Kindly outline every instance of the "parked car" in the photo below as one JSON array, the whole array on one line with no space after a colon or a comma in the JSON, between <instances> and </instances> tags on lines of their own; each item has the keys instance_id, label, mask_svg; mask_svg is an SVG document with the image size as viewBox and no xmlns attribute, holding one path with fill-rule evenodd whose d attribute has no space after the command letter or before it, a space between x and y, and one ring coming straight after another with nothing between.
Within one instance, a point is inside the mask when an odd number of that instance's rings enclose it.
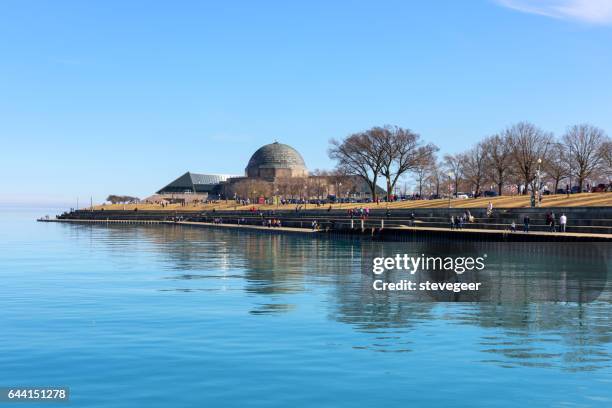
<instances>
[{"instance_id":1,"label":"parked car","mask_svg":"<svg viewBox=\"0 0 612 408\"><path fill-rule=\"evenodd\" d=\"M497 197L498 195L499 194L495 191L491 190L488 190L483 192L484 197Z\"/></svg>"},{"instance_id":2,"label":"parked car","mask_svg":"<svg viewBox=\"0 0 612 408\"><path fill-rule=\"evenodd\" d=\"M606 184L602 183L601 183L596 186L592 188L592 192L605 192L608 190L608 186Z\"/></svg>"},{"instance_id":3,"label":"parked car","mask_svg":"<svg viewBox=\"0 0 612 408\"><path fill-rule=\"evenodd\" d=\"M470 196L466 193L462 192L459 192L454 196L458 199L468 199L469 197Z\"/></svg>"},{"instance_id":4,"label":"parked car","mask_svg":"<svg viewBox=\"0 0 612 408\"><path fill-rule=\"evenodd\" d=\"M572 194L579 193L581 192L579 186L573 186L571 189ZM583 188L582 192L586 192L586 190L587 189Z\"/></svg>"}]
</instances>

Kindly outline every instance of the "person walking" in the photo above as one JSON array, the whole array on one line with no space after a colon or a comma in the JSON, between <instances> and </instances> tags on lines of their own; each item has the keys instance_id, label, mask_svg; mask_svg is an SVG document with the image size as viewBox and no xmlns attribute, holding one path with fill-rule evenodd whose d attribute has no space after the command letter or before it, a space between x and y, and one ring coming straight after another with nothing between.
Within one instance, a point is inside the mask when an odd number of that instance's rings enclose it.
<instances>
[{"instance_id":1,"label":"person walking","mask_svg":"<svg viewBox=\"0 0 612 408\"><path fill-rule=\"evenodd\" d=\"M560 231L565 233L566 232L567 216L563 213L560 218L559 222L560 226Z\"/></svg>"},{"instance_id":2,"label":"person walking","mask_svg":"<svg viewBox=\"0 0 612 408\"><path fill-rule=\"evenodd\" d=\"M453 215L451 215L450 220L450 229L453 230L455 226L455 219Z\"/></svg>"},{"instance_id":3,"label":"person walking","mask_svg":"<svg viewBox=\"0 0 612 408\"><path fill-rule=\"evenodd\" d=\"M530 232L529 231L530 219L528 215L525 215L523 221L523 231L526 233Z\"/></svg>"},{"instance_id":4,"label":"person walking","mask_svg":"<svg viewBox=\"0 0 612 408\"><path fill-rule=\"evenodd\" d=\"M551 213L550 216L549 220L550 232L556 232L555 217L554 213Z\"/></svg>"}]
</instances>

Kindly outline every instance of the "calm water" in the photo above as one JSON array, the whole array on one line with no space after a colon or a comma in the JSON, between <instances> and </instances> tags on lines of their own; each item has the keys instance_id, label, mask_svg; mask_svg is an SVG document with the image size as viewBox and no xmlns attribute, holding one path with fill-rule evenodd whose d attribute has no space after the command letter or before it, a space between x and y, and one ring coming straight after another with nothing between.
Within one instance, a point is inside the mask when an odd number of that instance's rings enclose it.
<instances>
[{"instance_id":1,"label":"calm water","mask_svg":"<svg viewBox=\"0 0 612 408\"><path fill-rule=\"evenodd\" d=\"M33 218L45 212L3 211L0 217L0 330L0 386L27 385L65 385L71 387L71 406L111 407L232 406L323 406L346 407L376 406L491 407L589 407L612 406L612 295L606 283L611 274L609 268L593 273L580 257L581 250L527 252L501 248L487 250L509 252L503 260L493 260L481 278L488 285L487 302L435 302L393 293L374 293L370 288L372 277L360 269L362 255L372 244L249 234L180 227L86 226L33 222ZM594 303L538 301L542 294L575 293L587 287L601 287ZM577 282L560 279L583 267L588 278ZM603 249L604 268L610 256L609 248Z\"/></svg>"}]
</instances>

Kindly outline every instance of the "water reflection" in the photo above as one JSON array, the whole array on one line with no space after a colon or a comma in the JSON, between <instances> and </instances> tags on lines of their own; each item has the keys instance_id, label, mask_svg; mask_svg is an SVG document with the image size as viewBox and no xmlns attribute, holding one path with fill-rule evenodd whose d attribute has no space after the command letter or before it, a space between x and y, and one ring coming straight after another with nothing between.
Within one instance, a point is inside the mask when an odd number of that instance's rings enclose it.
<instances>
[{"instance_id":1,"label":"water reflection","mask_svg":"<svg viewBox=\"0 0 612 408\"><path fill-rule=\"evenodd\" d=\"M464 327L481 329L477 343L480 356L477 361L504 367L555 367L571 371L585 371L610 367L612 332L609 320L612 296L608 284L612 252L607 244L590 245L533 243L515 244L457 243L451 247L424 243L401 244L316 240L280 235L260 235L251 233L170 226L72 226L66 227L66 233L78 239L90 238L93 248L102 241L104 250L119 259L144 251L154 254L167 282L177 282L170 287L158 290L191 293L226 290L252 297L254 301L249 313L255 316L298 312L302 294L316 294L315 299L324 299L328 320L352 327L356 334L351 347L358 350L404 353L417 350L422 341L431 341L422 333L431 333L440 324L455 325L457 335ZM487 254L487 267L484 271L462 275L425 273L415 275L415 279L437 281L458 280L482 282L485 289L477 293L416 293L372 290L372 282L376 278L369 268L371 256L386 256L401 252L413 254L476 255ZM389 280L402 278L401 272L394 272L385 278Z\"/></svg>"},{"instance_id":2,"label":"water reflection","mask_svg":"<svg viewBox=\"0 0 612 408\"><path fill-rule=\"evenodd\" d=\"M566 304L545 302L511 306L482 303L473 305L473 313L463 315L459 318L452 318L460 324L475 325L497 331L498 335L482 336L480 343L482 351L497 357L490 360L483 360L497 363L503 366L557 366L569 371L588 370L608 367L612 358L608 346L612 340L609 320L610 306L609 302L597 302L589 304Z\"/></svg>"}]
</instances>

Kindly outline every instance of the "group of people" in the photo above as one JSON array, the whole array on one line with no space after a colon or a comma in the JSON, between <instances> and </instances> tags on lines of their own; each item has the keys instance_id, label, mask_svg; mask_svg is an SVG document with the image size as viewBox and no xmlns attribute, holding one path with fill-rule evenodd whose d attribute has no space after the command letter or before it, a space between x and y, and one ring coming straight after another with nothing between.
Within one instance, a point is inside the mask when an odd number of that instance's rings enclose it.
<instances>
[{"instance_id":1,"label":"group of people","mask_svg":"<svg viewBox=\"0 0 612 408\"><path fill-rule=\"evenodd\" d=\"M462 229L466 222L474 222L475 220L467 209L462 215L456 216L451 214L450 221L450 229ZM547 212L545 216L545 223L548 227L550 232L557 232L557 221L554 212ZM566 232L568 218L564 213L558 218L559 232ZM529 216L525 215L523 219L523 232L528 233L530 229L530 225L531 221ZM508 229L512 232L516 232L517 228L516 222L513 219ZM487 215L491 209L492 208L487 208Z\"/></svg>"},{"instance_id":2,"label":"group of people","mask_svg":"<svg viewBox=\"0 0 612 408\"><path fill-rule=\"evenodd\" d=\"M276 218L268 218L268 219L263 221L263 226L267 226L268 228L277 227L281 227L281 220Z\"/></svg>"},{"instance_id":3,"label":"group of people","mask_svg":"<svg viewBox=\"0 0 612 408\"><path fill-rule=\"evenodd\" d=\"M370 216L370 210L368 207L364 208L365 207L359 207L361 208L357 208L353 209L353 208L347 210L347 212L351 219L355 218L353 217L358 217L364 219Z\"/></svg>"},{"instance_id":4,"label":"group of people","mask_svg":"<svg viewBox=\"0 0 612 408\"><path fill-rule=\"evenodd\" d=\"M530 221L530 217L526 215L523 219L523 232L528 233L529 231ZM509 228L511 232L516 232L517 228L517 225L515 221L513 219L512 221Z\"/></svg>"},{"instance_id":5,"label":"group of people","mask_svg":"<svg viewBox=\"0 0 612 408\"><path fill-rule=\"evenodd\" d=\"M554 212L547 212L546 215L546 225L548 225L550 230L550 232L556 232L557 229L556 226L557 225L555 216ZM559 218L559 228L560 232L566 232L567 221L567 217L563 212L562 214Z\"/></svg>"},{"instance_id":6,"label":"group of people","mask_svg":"<svg viewBox=\"0 0 612 408\"><path fill-rule=\"evenodd\" d=\"M469 210L466 210L464 213L458 216L451 215L450 220L450 228L453 229L461 229L464 227L465 223L471 223L475 221L475 217L471 214Z\"/></svg>"},{"instance_id":7,"label":"group of people","mask_svg":"<svg viewBox=\"0 0 612 408\"><path fill-rule=\"evenodd\" d=\"M330 220L325 223L325 226L323 226L317 220L313 220L311 223L312 230L314 231L318 231L325 227L326 230L333 229L334 229L336 223L334 220Z\"/></svg>"},{"instance_id":8,"label":"group of people","mask_svg":"<svg viewBox=\"0 0 612 408\"><path fill-rule=\"evenodd\" d=\"M550 232L557 232L557 225L556 218L554 212L547 212L545 216L545 223L548 227ZM568 218L563 212L559 219L559 232L566 232ZM526 214L523 219L523 232L528 233L530 229L530 217ZM516 232L516 223L514 219L510 225L510 232Z\"/></svg>"},{"instance_id":9,"label":"group of people","mask_svg":"<svg viewBox=\"0 0 612 408\"><path fill-rule=\"evenodd\" d=\"M463 215L457 216L451 215L450 220L450 228L453 229L463 229L464 225L466 221L465 217Z\"/></svg>"}]
</instances>

